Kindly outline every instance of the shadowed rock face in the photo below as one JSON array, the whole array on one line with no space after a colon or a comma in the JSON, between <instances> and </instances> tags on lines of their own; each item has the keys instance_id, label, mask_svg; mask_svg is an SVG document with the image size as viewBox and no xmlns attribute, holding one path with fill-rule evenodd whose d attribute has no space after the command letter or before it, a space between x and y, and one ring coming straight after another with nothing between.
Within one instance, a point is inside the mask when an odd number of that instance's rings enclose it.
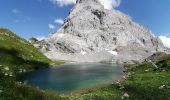
<instances>
[{"instance_id":1,"label":"shadowed rock face","mask_svg":"<svg viewBox=\"0 0 170 100\"><path fill-rule=\"evenodd\" d=\"M77 0L77 3L71 11L69 15L65 20L64 25L55 33L51 35L46 39L35 45L40 48L41 48L42 52L48 57L54 60L60 59L64 60L68 60L80 62L99 62L103 61L117 63L132 63L142 61L149 56L156 52L164 52L165 48L160 40L156 37L154 37L150 31L144 27L132 21L130 17L114 9L112 10L107 10L96 0Z\"/></svg>"}]
</instances>

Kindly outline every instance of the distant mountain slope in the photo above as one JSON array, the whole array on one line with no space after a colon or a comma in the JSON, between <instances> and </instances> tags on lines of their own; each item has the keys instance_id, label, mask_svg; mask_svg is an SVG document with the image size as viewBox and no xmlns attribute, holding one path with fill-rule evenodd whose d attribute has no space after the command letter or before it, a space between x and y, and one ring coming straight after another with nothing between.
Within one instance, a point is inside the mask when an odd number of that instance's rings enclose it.
<instances>
[{"instance_id":1,"label":"distant mountain slope","mask_svg":"<svg viewBox=\"0 0 170 100\"><path fill-rule=\"evenodd\" d=\"M22 72L23 71L35 69L39 67L44 67L48 65L48 64L52 61L47 58L37 49L31 44L27 41L19 37L15 34L9 30L8 29L0 28L0 70L4 71L5 70L9 70L10 73L5 73L8 74L12 73L14 74L18 72Z\"/></svg>"},{"instance_id":2,"label":"distant mountain slope","mask_svg":"<svg viewBox=\"0 0 170 100\"><path fill-rule=\"evenodd\" d=\"M156 52L163 52L166 50L162 43L160 39L154 36L151 31L139 24L135 22L128 16L114 9L110 10L105 9L97 0L77 0L76 4L71 11L69 15L65 20L65 22L61 28L56 32L48 37L48 38L41 41L37 47L41 48L42 52L48 57L55 60L59 59L66 60L70 60L78 62L103 62L123 63L127 63L142 62L146 58Z\"/></svg>"}]
</instances>

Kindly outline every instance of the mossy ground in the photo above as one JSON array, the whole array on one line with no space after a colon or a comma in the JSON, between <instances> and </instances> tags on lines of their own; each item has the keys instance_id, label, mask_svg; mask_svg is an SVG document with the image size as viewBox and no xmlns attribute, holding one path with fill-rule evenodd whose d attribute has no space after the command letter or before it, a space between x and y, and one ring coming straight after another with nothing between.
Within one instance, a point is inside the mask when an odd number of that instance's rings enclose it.
<instances>
[{"instance_id":1,"label":"mossy ground","mask_svg":"<svg viewBox=\"0 0 170 100\"><path fill-rule=\"evenodd\" d=\"M52 92L42 90L35 88L23 83L17 82L15 78L15 74L19 73L20 71L27 70L25 71L41 68L47 66L52 62L44 56L35 48L31 44L25 40L20 38L8 30L6 29L0 29L0 100L122 100L120 99L128 100L170 100L170 55L162 54L157 57L153 58L154 63L160 68L156 69L150 62L145 62L141 64L131 65L126 65L125 67L130 74L131 74L129 78L118 84L111 85L107 87L95 90L90 91L82 94L69 96L62 96ZM54 62L57 64L60 64L64 62Z\"/></svg>"}]
</instances>

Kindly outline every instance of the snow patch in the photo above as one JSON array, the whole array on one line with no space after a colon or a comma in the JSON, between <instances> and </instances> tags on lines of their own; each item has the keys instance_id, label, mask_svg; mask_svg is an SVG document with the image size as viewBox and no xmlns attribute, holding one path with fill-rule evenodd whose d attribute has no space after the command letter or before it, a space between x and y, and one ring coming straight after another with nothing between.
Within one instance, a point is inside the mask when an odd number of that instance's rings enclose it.
<instances>
[{"instance_id":1,"label":"snow patch","mask_svg":"<svg viewBox=\"0 0 170 100\"><path fill-rule=\"evenodd\" d=\"M115 51L110 50L110 51L107 52L111 54L113 55L117 55L119 54Z\"/></svg>"},{"instance_id":2,"label":"snow patch","mask_svg":"<svg viewBox=\"0 0 170 100\"><path fill-rule=\"evenodd\" d=\"M66 34L62 33L56 33L50 36L52 37L50 38L57 39L61 38Z\"/></svg>"},{"instance_id":3,"label":"snow patch","mask_svg":"<svg viewBox=\"0 0 170 100\"><path fill-rule=\"evenodd\" d=\"M58 38L59 36L60 38L64 36L64 35L65 34L62 33L58 34Z\"/></svg>"},{"instance_id":4,"label":"snow patch","mask_svg":"<svg viewBox=\"0 0 170 100\"><path fill-rule=\"evenodd\" d=\"M84 55L87 53L85 51L81 51L81 54Z\"/></svg>"}]
</instances>

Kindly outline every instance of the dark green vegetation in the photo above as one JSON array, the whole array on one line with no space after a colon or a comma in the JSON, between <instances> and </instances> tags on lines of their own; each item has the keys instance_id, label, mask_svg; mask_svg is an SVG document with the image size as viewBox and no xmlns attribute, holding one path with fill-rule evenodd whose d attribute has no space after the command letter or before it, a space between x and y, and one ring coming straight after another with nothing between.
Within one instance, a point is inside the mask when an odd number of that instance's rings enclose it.
<instances>
[{"instance_id":1,"label":"dark green vegetation","mask_svg":"<svg viewBox=\"0 0 170 100\"><path fill-rule=\"evenodd\" d=\"M49 66L49 65L53 63L57 64L61 64L64 62L53 62L47 58L40 52L35 47L25 40L19 37L7 29L1 28L0 29L0 100L37 100L43 98L46 100L50 97L50 100L52 99L51 94L46 92L43 92L37 89L35 89L22 83L16 82L16 75L21 73ZM55 99L58 97L54 97Z\"/></svg>"},{"instance_id":2,"label":"dark green vegetation","mask_svg":"<svg viewBox=\"0 0 170 100\"><path fill-rule=\"evenodd\" d=\"M170 55L162 54L161 54L157 56L152 58L153 62L159 67L157 68L156 68L149 62L144 62L144 63L139 65L127 66L128 71L134 73L128 80L123 82L123 84L125 88L126 92L127 90L130 96L129 99L132 100L170 100Z\"/></svg>"},{"instance_id":3,"label":"dark green vegetation","mask_svg":"<svg viewBox=\"0 0 170 100\"><path fill-rule=\"evenodd\" d=\"M25 71L29 70L33 70L39 68L39 65L47 65L52 62L49 60L30 44L26 41L20 38L8 30L4 29L0 29L0 100L119 100L123 99L128 100L170 100L170 55L164 54L160 54L151 58L154 63L159 67L155 68L151 63L146 61L141 64L131 65L126 65L125 67L127 70L128 76L127 80L123 81L120 83L108 86L108 87L90 91L82 94L70 96L60 96L54 93L47 91L40 90L27 85L23 83L16 82L15 78L15 74Z\"/></svg>"}]
</instances>

